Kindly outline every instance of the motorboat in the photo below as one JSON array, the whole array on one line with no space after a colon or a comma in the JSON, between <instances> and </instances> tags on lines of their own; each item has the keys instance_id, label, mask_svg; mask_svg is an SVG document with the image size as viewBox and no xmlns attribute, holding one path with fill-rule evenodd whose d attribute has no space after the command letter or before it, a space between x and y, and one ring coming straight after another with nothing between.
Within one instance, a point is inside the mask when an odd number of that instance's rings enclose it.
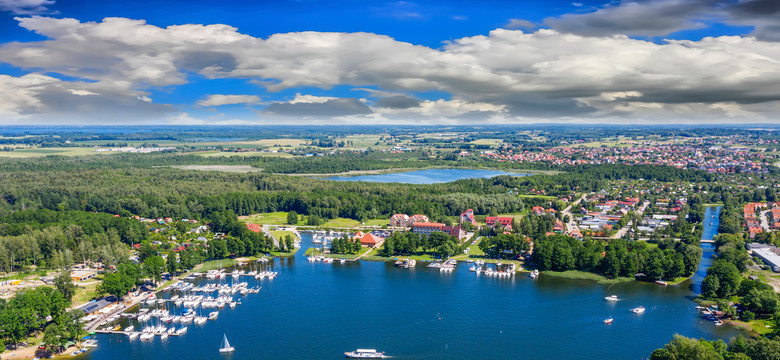
<instances>
[{"instance_id":1,"label":"motorboat","mask_svg":"<svg viewBox=\"0 0 780 360\"><path fill-rule=\"evenodd\" d=\"M384 352L378 352L374 349L358 349L351 352L345 352L345 357L350 358L385 358Z\"/></svg>"},{"instance_id":2,"label":"motorboat","mask_svg":"<svg viewBox=\"0 0 780 360\"><path fill-rule=\"evenodd\" d=\"M618 299L617 295L613 295L605 297L605 300L609 302L614 302L619 301L619 297Z\"/></svg>"},{"instance_id":3,"label":"motorboat","mask_svg":"<svg viewBox=\"0 0 780 360\"><path fill-rule=\"evenodd\" d=\"M644 313L646 309L642 306L638 306L640 307L633 308L629 310L635 314L639 314Z\"/></svg>"},{"instance_id":4,"label":"motorboat","mask_svg":"<svg viewBox=\"0 0 780 360\"><path fill-rule=\"evenodd\" d=\"M612 323L614 319L613 318L609 318L602 321L606 324L610 324Z\"/></svg>"}]
</instances>

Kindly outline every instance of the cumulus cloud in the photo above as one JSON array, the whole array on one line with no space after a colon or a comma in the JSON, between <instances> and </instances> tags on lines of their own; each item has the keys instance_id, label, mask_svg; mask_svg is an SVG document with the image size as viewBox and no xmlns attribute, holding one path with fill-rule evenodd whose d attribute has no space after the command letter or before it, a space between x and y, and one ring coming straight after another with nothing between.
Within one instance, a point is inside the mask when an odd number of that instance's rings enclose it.
<instances>
[{"instance_id":1,"label":"cumulus cloud","mask_svg":"<svg viewBox=\"0 0 780 360\"><path fill-rule=\"evenodd\" d=\"M532 29L536 27L536 26L537 25L530 21L522 19L512 18L514 19L510 19L509 23L505 26L505 28L512 29Z\"/></svg>"},{"instance_id":2,"label":"cumulus cloud","mask_svg":"<svg viewBox=\"0 0 780 360\"><path fill-rule=\"evenodd\" d=\"M65 81L49 76L34 73L18 77L0 75L0 115L10 119L27 119L43 121L48 123L53 122L82 121L92 119L96 121L117 120L137 121L158 119L174 109L170 105L154 104L138 99L143 95L102 86L104 84Z\"/></svg>"},{"instance_id":3,"label":"cumulus cloud","mask_svg":"<svg viewBox=\"0 0 780 360\"><path fill-rule=\"evenodd\" d=\"M590 13L575 13L565 14L559 17L546 19L544 23L559 31L591 36L607 36L617 34L623 34L633 36L662 36L682 30L704 27L705 25L699 21L701 17L713 10L712 5L720 1L714 0L656 0L648 1L624 0L618 3L610 3Z\"/></svg>"},{"instance_id":4,"label":"cumulus cloud","mask_svg":"<svg viewBox=\"0 0 780 360\"><path fill-rule=\"evenodd\" d=\"M411 97L400 95L397 95L378 99L375 103L375 106L380 107L398 109L406 109L420 106L420 102L416 99Z\"/></svg>"},{"instance_id":5,"label":"cumulus cloud","mask_svg":"<svg viewBox=\"0 0 780 360\"><path fill-rule=\"evenodd\" d=\"M197 104L201 106L218 106L227 105L242 104L253 105L259 103L261 99L257 96L253 95L229 95L213 94L215 95L210 95L205 99L198 101Z\"/></svg>"},{"instance_id":6,"label":"cumulus cloud","mask_svg":"<svg viewBox=\"0 0 780 360\"><path fill-rule=\"evenodd\" d=\"M151 107L157 104L139 100L149 88L188 83L188 73L195 72L207 78L247 79L271 91L315 87L325 90L346 85L369 93L374 102L339 96L296 95L293 100L271 103L261 113L266 116L343 118L347 117L379 119L390 117L432 118L475 116L510 122L533 118L562 119L580 118L594 121L611 116L627 116L636 113L668 114L673 122L694 110L726 117L726 112L752 114L759 120L772 112L773 104L780 99L779 44L751 37L728 36L691 41L648 42L624 36L584 36L548 29L531 32L499 28L487 34L456 39L437 49L403 42L378 34L304 32L276 34L264 39L243 34L228 25L180 25L160 28L135 19L109 18L96 22L37 17L19 18L21 26L50 38L44 41L0 45L0 61L46 73L57 73L86 80L75 88L100 94L95 96L67 94L85 100L110 94ZM200 100L202 107L227 103L256 103L259 99L220 95ZM445 94L452 100L420 101L408 95L428 91ZM24 91L13 96L28 99L18 101L28 108L47 105L39 95L24 95ZM658 6L669 12L669 7L685 5L683 0L662 0Z\"/></svg>"},{"instance_id":7,"label":"cumulus cloud","mask_svg":"<svg viewBox=\"0 0 780 360\"><path fill-rule=\"evenodd\" d=\"M288 117L326 118L359 115L367 115L373 113L373 110L355 98L338 98L334 99L329 99L322 102L275 102L265 108L264 113L272 115Z\"/></svg>"},{"instance_id":8,"label":"cumulus cloud","mask_svg":"<svg viewBox=\"0 0 780 360\"><path fill-rule=\"evenodd\" d=\"M52 0L0 0L0 11L7 11L19 15L27 15L40 14L55 13L46 7L52 5L56 2Z\"/></svg>"}]
</instances>

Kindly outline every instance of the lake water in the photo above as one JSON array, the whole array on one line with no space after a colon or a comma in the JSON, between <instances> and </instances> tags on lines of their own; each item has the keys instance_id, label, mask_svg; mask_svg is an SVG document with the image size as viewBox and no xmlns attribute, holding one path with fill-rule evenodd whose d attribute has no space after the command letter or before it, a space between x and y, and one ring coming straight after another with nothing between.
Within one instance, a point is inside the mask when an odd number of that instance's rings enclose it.
<instances>
[{"instance_id":1,"label":"lake water","mask_svg":"<svg viewBox=\"0 0 780 360\"><path fill-rule=\"evenodd\" d=\"M520 274L510 279L479 277L463 263L451 274L428 269L422 264L408 271L382 262L361 262L341 264L308 263L300 250L295 258L278 260L271 266L281 274L274 280L241 280L262 286L261 293L244 296L242 305L221 311L218 319L202 326L190 325L188 334L161 342L158 337L153 342L128 341L124 335L99 335L99 347L81 357L91 359L343 359L343 352L361 348L377 348L398 359L642 359L671 339L673 334L712 339L733 337L738 331L728 326L716 327L698 314L692 301L713 257L712 245L705 244L701 266L693 278L677 287L635 282L611 286L542 276L536 281ZM229 355L218 354L223 332L237 349ZM648 309L643 315L633 315L629 309L641 305ZM614 303L605 302L603 297L614 294L624 300ZM303 234L304 248L311 246L311 235ZM614 324L604 325L602 320L614 316ZM706 216L717 215L719 209L708 209Z\"/></svg>"},{"instance_id":2,"label":"lake water","mask_svg":"<svg viewBox=\"0 0 780 360\"><path fill-rule=\"evenodd\" d=\"M531 174L510 173L502 171L490 170L456 169L427 169L417 171L383 174L352 176L338 176L323 178L327 180L344 181L357 181L391 183L427 184L453 182L460 179L479 178L490 178L501 175L524 176Z\"/></svg>"}]
</instances>

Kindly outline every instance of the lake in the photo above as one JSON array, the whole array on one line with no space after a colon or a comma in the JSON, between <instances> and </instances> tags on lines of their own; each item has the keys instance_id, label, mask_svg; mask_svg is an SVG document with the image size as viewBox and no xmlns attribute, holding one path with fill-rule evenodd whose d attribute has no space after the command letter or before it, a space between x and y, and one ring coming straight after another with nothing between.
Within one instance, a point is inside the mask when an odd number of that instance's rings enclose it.
<instances>
[{"instance_id":1,"label":"lake","mask_svg":"<svg viewBox=\"0 0 780 360\"><path fill-rule=\"evenodd\" d=\"M678 286L664 287L656 284L632 282L610 286L587 281L561 279L542 276L536 281L519 274L513 278L479 277L461 263L453 273L442 273L426 268L423 263L412 269L401 269L384 262L308 263L301 249L294 258L275 260L271 267L281 274L274 280L246 280L250 286L261 285L260 293L243 296L243 304L220 312L219 318L202 326L192 325L184 336L149 342L130 341L123 335L99 335L99 346L81 359L343 359L343 352L361 348L376 348L398 359L642 359L669 341L674 333L710 339L734 337L738 331L728 326L716 327L698 314L692 301L713 257L713 246L704 243L704 255L699 269L692 279ZM224 333L237 350L228 356L217 353ZM648 309L643 315L633 315L629 309L641 305ZM614 294L623 300L614 303L604 301L603 297ZM311 246L311 235L303 233L303 248ZM710 208L705 215L717 219L719 210ZM602 319L614 317L614 324L604 325Z\"/></svg>"},{"instance_id":2,"label":"lake","mask_svg":"<svg viewBox=\"0 0 780 360\"><path fill-rule=\"evenodd\" d=\"M393 183L422 184L445 183L462 179L479 178L490 178L501 175L526 176L531 174L511 173L502 171L492 170L456 169L427 169L407 172L352 176L338 176L322 178L326 180L343 181L359 181L370 182Z\"/></svg>"}]
</instances>

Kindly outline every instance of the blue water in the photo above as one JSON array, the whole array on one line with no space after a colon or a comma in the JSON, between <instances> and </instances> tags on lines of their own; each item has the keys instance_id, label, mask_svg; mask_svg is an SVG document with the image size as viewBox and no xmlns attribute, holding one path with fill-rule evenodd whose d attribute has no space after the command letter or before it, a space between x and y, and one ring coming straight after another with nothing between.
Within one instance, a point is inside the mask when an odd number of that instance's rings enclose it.
<instances>
[{"instance_id":1,"label":"blue water","mask_svg":"<svg viewBox=\"0 0 780 360\"><path fill-rule=\"evenodd\" d=\"M323 178L327 180L344 181L361 181L370 182L393 183L424 184L443 183L450 182L462 179L477 178L490 178L501 175L524 176L531 174L508 173L503 171L489 170L455 169L428 169L408 172L354 176L338 176Z\"/></svg>"},{"instance_id":2,"label":"blue water","mask_svg":"<svg viewBox=\"0 0 780 360\"><path fill-rule=\"evenodd\" d=\"M99 347L82 357L92 359L343 359L343 352L361 348L377 348L398 359L643 359L670 340L673 334L712 339L733 337L738 331L728 326L716 327L696 313L692 300L713 258L712 245L704 244L704 255L699 269L692 279L678 286L665 287L647 283L631 283L608 286L585 281L541 277L536 281L520 275L510 279L478 277L462 263L455 272L447 274L427 269L423 264L409 270L393 267L390 263L366 262L339 264L308 263L300 250L296 258L277 260L270 266L281 274L275 280L241 280L263 286L259 294L249 294L236 309L221 311L218 319L203 326L190 325L188 333L181 337L172 337L163 343L157 338L152 342L128 341L124 335L99 335ZM237 351L230 355L218 354L223 332ZM627 310L640 305L647 307L647 313L637 316ZM603 297L614 294L623 300L616 303L605 302ZM311 245L311 235L303 234L304 248ZM604 325L602 319L614 317L613 325Z\"/></svg>"}]
</instances>

